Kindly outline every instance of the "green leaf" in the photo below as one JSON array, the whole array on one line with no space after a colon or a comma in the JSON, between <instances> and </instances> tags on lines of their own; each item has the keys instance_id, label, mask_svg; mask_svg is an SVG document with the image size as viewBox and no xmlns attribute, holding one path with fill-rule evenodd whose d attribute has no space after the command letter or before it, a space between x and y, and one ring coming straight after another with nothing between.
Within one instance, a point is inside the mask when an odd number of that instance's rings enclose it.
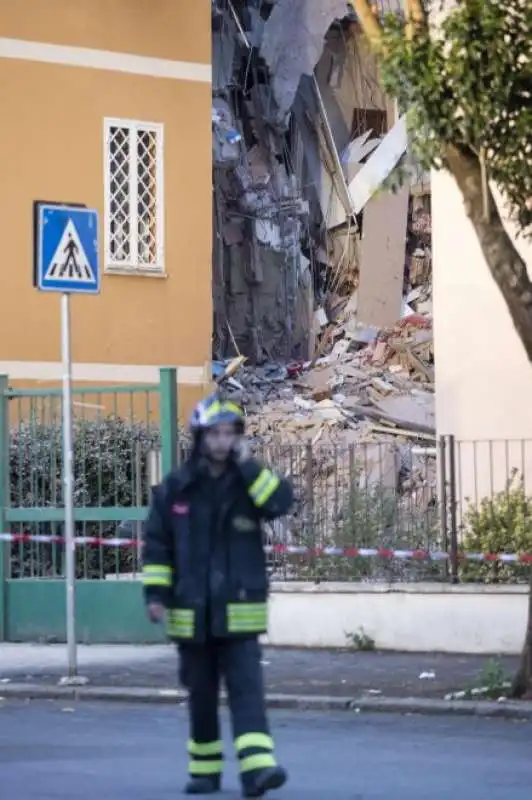
<instances>
[{"instance_id":1,"label":"green leaf","mask_svg":"<svg viewBox=\"0 0 532 800\"><path fill-rule=\"evenodd\" d=\"M425 169L443 166L445 146L452 145L463 151L483 152L488 176L506 196L521 232L528 236L532 235L532 2L527 0L463 0L446 17L439 32L419 33L412 42L404 38L404 18L389 13L384 20L385 55L381 55L381 76L387 93L397 98L400 109L409 110L408 123L413 155Z\"/></svg>"}]
</instances>

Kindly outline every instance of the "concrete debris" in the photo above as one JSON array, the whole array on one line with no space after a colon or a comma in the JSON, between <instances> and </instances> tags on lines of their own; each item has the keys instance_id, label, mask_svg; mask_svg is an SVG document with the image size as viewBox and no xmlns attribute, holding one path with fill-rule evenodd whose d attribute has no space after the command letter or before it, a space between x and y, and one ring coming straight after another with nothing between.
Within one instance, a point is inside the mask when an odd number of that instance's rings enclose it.
<instances>
[{"instance_id":1,"label":"concrete debris","mask_svg":"<svg viewBox=\"0 0 532 800\"><path fill-rule=\"evenodd\" d=\"M371 330L368 343L363 343L340 323L335 330L336 342L329 353L312 362L297 362L287 366L272 364L255 367L242 366L236 373L232 383L224 384L226 393L245 406L249 433L262 443L294 443L365 444L384 440L435 441L432 325L429 319L414 315L402 320L391 329ZM223 374L223 366L217 363L214 374Z\"/></svg>"},{"instance_id":2,"label":"concrete debris","mask_svg":"<svg viewBox=\"0 0 532 800\"><path fill-rule=\"evenodd\" d=\"M350 142L343 152L341 157L342 165L347 172L353 165L357 165L379 145L379 139L375 138L370 138L371 131L366 131L363 135ZM353 179L354 175L347 174L348 182Z\"/></svg>"},{"instance_id":3,"label":"concrete debris","mask_svg":"<svg viewBox=\"0 0 532 800\"><path fill-rule=\"evenodd\" d=\"M273 93L282 119L289 111L293 103L300 80L303 75L311 75L322 53L325 35L333 22L346 16L349 10L347 0L278 0L264 27L260 53L270 69Z\"/></svg>"},{"instance_id":4,"label":"concrete debris","mask_svg":"<svg viewBox=\"0 0 532 800\"><path fill-rule=\"evenodd\" d=\"M349 190L355 213L359 213L382 184L388 177L406 151L408 142L407 137L406 116L402 115L391 129L383 138L376 149L371 154L364 165L349 184Z\"/></svg>"}]
</instances>

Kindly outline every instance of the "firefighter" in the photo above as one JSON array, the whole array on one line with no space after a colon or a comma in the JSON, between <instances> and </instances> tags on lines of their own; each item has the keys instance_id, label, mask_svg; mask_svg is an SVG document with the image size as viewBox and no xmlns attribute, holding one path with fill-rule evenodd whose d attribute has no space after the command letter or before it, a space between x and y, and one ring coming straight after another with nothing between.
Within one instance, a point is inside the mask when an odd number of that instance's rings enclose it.
<instances>
[{"instance_id":1,"label":"firefighter","mask_svg":"<svg viewBox=\"0 0 532 800\"><path fill-rule=\"evenodd\" d=\"M167 635L177 643L180 662L180 679L189 694L189 780L185 790L187 794L211 794L221 790L223 755L218 712L220 682L223 678L227 689L234 739L244 797L258 797L285 784L288 774L277 762L266 714L259 636L267 630L268 579L261 530L261 519L272 520L288 512L293 498L291 483L252 458L244 434L244 413L240 407L216 394L197 404L191 417L192 450L190 458L154 489L150 511L145 525L143 549L143 579L149 619L159 623L166 614Z\"/></svg>"}]
</instances>

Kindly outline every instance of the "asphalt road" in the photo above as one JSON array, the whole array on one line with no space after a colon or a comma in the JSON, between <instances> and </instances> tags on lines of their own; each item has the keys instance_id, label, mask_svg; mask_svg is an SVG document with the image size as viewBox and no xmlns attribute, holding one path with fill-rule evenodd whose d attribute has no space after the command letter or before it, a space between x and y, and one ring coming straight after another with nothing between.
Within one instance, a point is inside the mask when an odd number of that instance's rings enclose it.
<instances>
[{"instance_id":1,"label":"asphalt road","mask_svg":"<svg viewBox=\"0 0 532 800\"><path fill-rule=\"evenodd\" d=\"M473 718L394 716L369 716L342 714L278 713L271 715L279 754L292 776L289 786L268 796L282 800L375 800L421 800L447 798L459 800L529 800L532 795L532 724ZM184 710L161 706L87 705L69 707L56 703L0 703L0 793L2 797L29 800L108 800L174 800L179 797L186 767L184 744L187 732ZM223 798L239 798L236 768L232 758L228 765Z\"/></svg>"}]
</instances>

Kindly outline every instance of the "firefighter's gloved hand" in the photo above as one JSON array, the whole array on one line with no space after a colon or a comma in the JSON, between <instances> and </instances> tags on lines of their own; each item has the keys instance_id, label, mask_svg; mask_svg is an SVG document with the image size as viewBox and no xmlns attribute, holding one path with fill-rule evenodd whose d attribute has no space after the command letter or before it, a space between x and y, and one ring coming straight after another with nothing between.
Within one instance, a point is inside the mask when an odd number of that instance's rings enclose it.
<instances>
[{"instance_id":1,"label":"firefighter's gloved hand","mask_svg":"<svg viewBox=\"0 0 532 800\"><path fill-rule=\"evenodd\" d=\"M237 463L243 463L249 460L252 456L251 447L247 439L240 437L233 449L234 457Z\"/></svg>"},{"instance_id":2,"label":"firefighter's gloved hand","mask_svg":"<svg viewBox=\"0 0 532 800\"><path fill-rule=\"evenodd\" d=\"M163 622L165 614L165 608L162 604L153 602L148 604L147 608L147 612L149 620L154 623L159 623Z\"/></svg>"}]
</instances>

